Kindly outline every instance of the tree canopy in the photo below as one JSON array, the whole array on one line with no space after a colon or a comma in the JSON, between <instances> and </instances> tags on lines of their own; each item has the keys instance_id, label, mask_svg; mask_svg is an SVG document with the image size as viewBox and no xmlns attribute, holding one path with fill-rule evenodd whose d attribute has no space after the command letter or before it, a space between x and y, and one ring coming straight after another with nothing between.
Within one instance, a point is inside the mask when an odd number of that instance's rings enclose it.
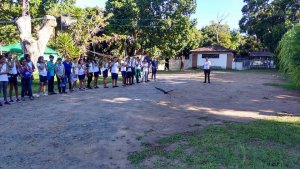
<instances>
[{"instance_id":1,"label":"tree canopy","mask_svg":"<svg viewBox=\"0 0 300 169\"><path fill-rule=\"evenodd\" d=\"M264 44L272 51L274 52L279 42L284 34L297 23L299 23L300 17L300 5L299 0L243 0L246 4L242 9L243 16L239 23L242 32L248 33L250 35L254 35Z\"/></svg>"},{"instance_id":2,"label":"tree canopy","mask_svg":"<svg viewBox=\"0 0 300 169\"><path fill-rule=\"evenodd\" d=\"M279 44L278 50L279 56L278 54L280 68L283 72L287 73L291 79L299 85L300 85L300 40L299 42L300 36L300 24L298 24L286 33L283 37Z\"/></svg>"},{"instance_id":3,"label":"tree canopy","mask_svg":"<svg viewBox=\"0 0 300 169\"><path fill-rule=\"evenodd\" d=\"M156 1L136 0L108 0L106 6L106 12L114 15L109 19L108 31L129 36L127 42L128 54L132 55L138 50L145 50L150 52L155 55L159 54L164 57L169 57L180 56L186 48L193 48L197 47L201 39L201 33L195 28L195 24L191 21L190 17L195 11L196 5L195 1L185 0L160 0Z\"/></svg>"}]
</instances>

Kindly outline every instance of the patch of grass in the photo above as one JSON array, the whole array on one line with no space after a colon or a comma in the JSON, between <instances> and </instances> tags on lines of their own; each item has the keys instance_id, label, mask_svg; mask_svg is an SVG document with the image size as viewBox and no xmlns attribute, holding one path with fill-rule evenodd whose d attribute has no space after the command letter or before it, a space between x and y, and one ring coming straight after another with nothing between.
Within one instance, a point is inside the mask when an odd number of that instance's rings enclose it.
<instances>
[{"instance_id":1,"label":"patch of grass","mask_svg":"<svg viewBox=\"0 0 300 169\"><path fill-rule=\"evenodd\" d=\"M157 141L154 146L146 143L141 151L129 154L128 159L135 165L142 168L146 167L144 162L152 157L160 157L151 161L153 166L167 166L167 168L296 168L300 168L300 117L281 117L274 120L263 120L247 123L225 123L224 126L209 126L198 132L183 133L175 134ZM169 149L165 149L171 145L176 145Z\"/></svg>"},{"instance_id":2,"label":"patch of grass","mask_svg":"<svg viewBox=\"0 0 300 169\"><path fill-rule=\"evenodd\" d=\"M289 83L265 83L264 85L268 86L279 87L284 88L290 90L300 90L300 86L292 82L287 82Z\"/></svg>"}]
</instances>

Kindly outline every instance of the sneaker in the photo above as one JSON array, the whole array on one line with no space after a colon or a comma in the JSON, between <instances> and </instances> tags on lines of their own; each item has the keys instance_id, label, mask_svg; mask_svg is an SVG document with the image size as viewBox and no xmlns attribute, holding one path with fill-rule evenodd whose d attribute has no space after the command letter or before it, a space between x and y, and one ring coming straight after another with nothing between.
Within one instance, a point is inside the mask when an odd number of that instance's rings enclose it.
<instances>
[{"instance_id":1,"label":"sneaker","mask_svg":"<svg viewBox=\"0 0 300 169\"><path fill-rule=\"evenodd\" d=\"M6 101L3 103L6 105L10 105L10 102Z\"/></svg>"},{"instance_id":2,"label":"sneaker","mask_svg":"<svg viewBox=\"0 0 300 169\"><path fill-rule=\"evenodd\" d=\"M88 89L92 89L92 87L88 87Z\"/></svg>"},{"instance_id":3,"label":"sneaker","mask_svg":"<svg viewBox=\"0 0 300 169\"><path fill-rule=\"evenodd\" d=\"M12 104L16 102L14 100L10 100L10 101L8 102Z\"/></svg>"},{"instance_id":4,"label":"sneaker","mask_svg":"<svg viewBox=\"0 0 300 169\"><path fill-rule=\"evenodd\" d=\"M16 102L20 103L22 101L19 99L17 99Z\"/></svg>"},{"instance_id":5,"label":"sneaker","mask_svg":"<svg viewBox=\"0 0 300 169\"><path fill-rule=\"evenodd\" d=\"M48 94L46 93L44 93L44 96L48 96Z\"/></svg>"},{"instance_id":6,"label":"sneaker","mask_svg":"<svg viewBox=\"0 0 300 169\"><path fill-rule=\"evenodd\" d=\"M40 94L36 94L36 97L39 98L40 96Z\"/></svg>"},{"instance_id":7,"label":"sneaker","mask_svg":"<svg viewBox=\"0 0 300 169\"><path fill-rule=\"evenodd\" d=\"M25 98L21 98L22 101L25 101Z\"/></svg>"},{"instance_id":8,"label":"sneaker","mask_svg":"<svg viewBox=\"0 0 300 169\"><path fill-rule=\"evenodd\" d=\"M31 97L28 99L33 100L34 100L34 97Z\"/></svg>"},{"instance_id":9,"label":"sneaker","mask_svg":"<svg viewBox=\"0 0 300 169\"><path fill-rule=\"evenodd\" d=\"M54 95L58 94L56 92L52 92L53 96Z\"/></svg>"}]
</instances>

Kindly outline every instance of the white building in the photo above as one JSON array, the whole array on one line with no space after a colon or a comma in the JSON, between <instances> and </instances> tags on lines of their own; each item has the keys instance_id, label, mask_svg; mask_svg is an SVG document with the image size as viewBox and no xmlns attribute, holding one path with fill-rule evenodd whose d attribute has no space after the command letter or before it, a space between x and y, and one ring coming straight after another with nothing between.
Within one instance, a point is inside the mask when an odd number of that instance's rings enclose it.
<instances>
[{"instance_id":1,"label":"white building","mask_svg":"<svg viewBox=\"0 0 300 169\"><path fill-rule=\"evenodd\" d=\"M205 58L208 57L211 62L213 67L217 68L226 69L232 69L233 60L234 56L234 51L218 45L211 45L213 46L209 46L196 49L192 50L190 55L188 59L186 60L185 61L185 68L199 68L203 66L205 61Z\"/></svg>"}]
</instances>

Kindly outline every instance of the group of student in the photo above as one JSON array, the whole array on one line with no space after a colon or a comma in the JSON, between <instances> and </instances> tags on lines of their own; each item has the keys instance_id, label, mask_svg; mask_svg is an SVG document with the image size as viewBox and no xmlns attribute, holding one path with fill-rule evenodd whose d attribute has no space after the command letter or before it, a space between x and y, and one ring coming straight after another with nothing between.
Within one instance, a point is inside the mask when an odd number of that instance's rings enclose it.
<instances>
[{"instance_id":1,"label":"group of student","mask_svg":"<svg viewBox=\"0 0 300 169\"><path fill-rule=\"evenodd\" d=\"M43 56L39 56L36 66L31 60L31 56L27 53L19 60L9 52L4 55L0 55L0 95L1 91L4 98L4 104L7 105L17 102L25 101L25 96L32 100L37 97L57 94L54 89L54 79L57 78L57 86L59 94L63 94L67 93L67 85L70 93L79 90L98 88L98 79L101 74L103 77L103 88L109 88L107 84L107 79L111 71L112 88L118 87L118 80L119 72L121 72L122 78L122 86L132 85L136 83L149 82L148 77L150 72L152 72L152 79L156 81L156 75L158 63L156 59L152 60L149 57L144 59L137 57L128 57L123 60L120 60L116 57L113 58L105 57L102 62L97 58L87 58L83 57L71 59L69 55L65 56L64 61L60 58L57 58L56 62L54 62L54 56L50 55L49 57L49 61L44 60ZM34 78L33 74L37 68L39 76L39 86L38 93L33 97L32 84ZM21 80L21 97L19 96L18 85L18 76ZM9 85L9 101L7 97L7 89ZM15 93L15 101L13 98L13 90ZM48 86L48 92L46 92L46 86ZM0 100L0 106L3 106L2 102Z\"/></svg>"}]
</instances>

